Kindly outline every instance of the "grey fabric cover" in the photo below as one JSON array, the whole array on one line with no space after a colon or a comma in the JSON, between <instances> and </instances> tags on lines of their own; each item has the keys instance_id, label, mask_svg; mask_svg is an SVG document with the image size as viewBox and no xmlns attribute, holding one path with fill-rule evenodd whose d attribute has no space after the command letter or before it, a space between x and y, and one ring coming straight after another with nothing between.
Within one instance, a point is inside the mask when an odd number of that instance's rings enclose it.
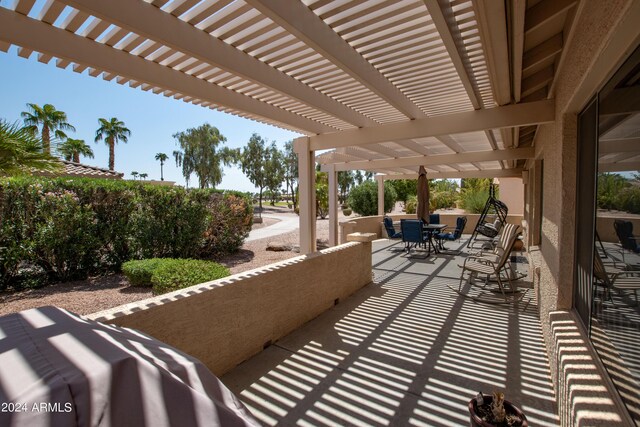
<instances>
[{"instance_id":1,"label":"grey fabric cover","mask_svg":"<svg viewBox=\"0 0 640 427\"><path fill-rule=\"evenodd\" d=\"M43 307L0 317L0 426L155 426L244 426L259 425L243 404L197 359L137 331L91 321L56 307Z\"/></svg>"}]
</instances>

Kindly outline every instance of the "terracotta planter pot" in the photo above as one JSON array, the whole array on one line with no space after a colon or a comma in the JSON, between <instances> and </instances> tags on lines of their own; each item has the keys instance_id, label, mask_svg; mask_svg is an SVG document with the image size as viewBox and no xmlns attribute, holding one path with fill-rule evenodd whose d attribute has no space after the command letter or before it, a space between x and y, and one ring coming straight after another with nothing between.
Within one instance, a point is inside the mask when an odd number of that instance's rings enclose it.
<instances>
[{"instance_id":1,"label":"terracotta planter pot","mask_svg":"<svg viewBox=\"0 0 640 427\"><path fill-rule=\"evenodd\" d=\"M470 420L470 427L496 427L496 424L487 423L481 419L477 412L477 407L476 398L470 400L469 404ZM506 399L504 402L504 407L507 414L516 415L522 419L521 427L529 427L526 417L522 411L517 407L508 401ZM492 400L492 396L484 396L484 400L485 404L491 404Z\"/></svg>"}]
</instances>

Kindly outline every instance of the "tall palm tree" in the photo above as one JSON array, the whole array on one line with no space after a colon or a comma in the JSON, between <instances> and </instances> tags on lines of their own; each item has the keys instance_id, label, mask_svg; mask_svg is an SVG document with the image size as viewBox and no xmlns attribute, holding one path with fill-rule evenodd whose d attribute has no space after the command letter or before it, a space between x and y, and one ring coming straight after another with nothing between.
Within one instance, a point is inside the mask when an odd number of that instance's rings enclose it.
<instances>
[{"instance_id":1,"label":"tall palm tree","mask_svg":"<svg viewBox=\"0 0 640 427\"><path fill-rule=\"evenodd\" d=\"M67 122L67 115L62 111L57 110L52 104L46 104L42 107L28 102L27 106L30 110L20 113L23 119L26 127L30 131L35 135L38 131L38 126L42 125L41 135L44 154L50 154L51 138L51 133L53 132L54 137L61 140L67 137L64 131L75 131L75 128Z\"/></svg>"},{"instance_id":2,"label":"tall palm tree","mask_svg":"<svg viewBox=\"0 0 640 427\"><path fill-rule=\"evenodd\" d=\"M59 145L57 149L59 154L64 157L64 159L68 161L72 161L76 163L80 163L80 155L85 157L94 158L94 154L91 148L86 144L84 140L67 138L68 139Z\"/></svg>"},{"instance_id":3,"label":"tall palm tree","mask_svg":"<svg viewBox=\"0 0 640 427\"><path fill-rule=\"evenodd\" d=\"M116 118L111 118L109 122L103 118L99 118L100 128L96 131L95 142L98 142L104 139L109 148L109 170L114 171L115 144L119 141L128 142L128 138L131 134L130 130L124 126L124 123Z\"/></svg>"},{"instance_id":4,"label":"tall palm tree","mask_svg":"<svg viewBox=\"0 0 640 427\"><path fill-rule=\"evenodd\" d=\"M160 161L161 169L161 181L164 181L163 174L163 165L166 160L168 160L168 156L164 153L158 153L155 155L155 159Z\"/></svg>"},{"instance_id":5,"label":"tall palm tree","mask_svg":"<svg viewBox=\"0 0 640 427\"><path fill-rule=\"evenodd\" d=\"M29 129L20 127L16 124L12 124L0 119L0 175L11 175L24 173L28 173L33 170L48 171L57 171L61 169L62 165L57 159L42 151L42 143L39 137L33 134Z\"/></svg>"}]
</instances>

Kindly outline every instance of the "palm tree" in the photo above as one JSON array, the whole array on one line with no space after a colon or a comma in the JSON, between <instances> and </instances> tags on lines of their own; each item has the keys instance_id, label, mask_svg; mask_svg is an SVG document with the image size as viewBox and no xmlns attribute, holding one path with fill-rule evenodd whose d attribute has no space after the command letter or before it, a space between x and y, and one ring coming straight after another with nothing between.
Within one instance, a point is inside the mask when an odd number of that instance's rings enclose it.
<instances>
[{"instance_id":1,"label":"palm tree","mask_svg":"<svg viewBox=\"0 0 640 427\"><path fill-rule=\"evenodd\" d=\"M59 145L57 150L60 155L64 157L64 159L68 161L72 161L76 163L80 163L80 155L85 157L94 158L94 154L91 148L86 144L84 140L67 138L68 139Z\"/></svg>"},{"instance_id":2,"label":"palm tree","mask_svg":"<svg viewBox=\"0 0 640 427\"><path fill-rule=\"evenodd\" d=\"M109 122L103 118L99 118L100 127L96 132L95 143L104 139L109 148L109 170L114 171L115 144L119 141L128 142L128 138L131 134L130 130L124 126L124 122L120 121L116 118L111 118Z\"/></svg>"},{"instance_id":3,"label":"palm tree","mask_svg":"<svg viewBox=\"0 0 640 427\"><path fill-rule=\"evenodd\" d=\"M136 171L132 171L131 174L133 176L134 180L138 177L139 173Z\"/></svg>"},{"instance_id":4,"label":"palm tree","mask_svg":"<svg viewBox=\"0 0 640 427\"><path fill-rule=\"evenodd\" d=\"M50 171L59 171L62 167L60 162L49 154L43 153L41 140L28 128L21 128L16 124L12 124L0 119L0 175L10 175L30 172L31 170Z\"/></svg>"},{"instance_id":5,"label":"palm tree","mask_svg":"<svg viewBox=\"0 0 640 427\"><path fill-rule=\"evenodd\" d=\"M155 159L160 161L161 169L161 181L164 181L163 174L163 165L166 160L168 160L168 156L164 153L158 153L155 155Z\"/></svg>"},{"instance_id":6,"label":"palm tree","mask_svg":"<svg viewBox=\"0 0 640 427\"><path fill-rule=\"evenodd\" d=\"M38 131L38 126L42 125L41 135L44 154L50 154L51 136L52 131L55 138L63 140L67 137L64 131L75 131L75 128L67 122L67 115L62 111L58 111L52 104L46 104L42 107L32 103L27 104L29 111L20 113L23 119L26 127L30 131L35 135Z\"/></svg>"},{"instance_id":7,"label":"palm tree","mask_svg":"<svg viewBox=\"0 0 640 427\"><path fill-rule=\"evenodd\" d=\"M142 173L139 175L142 180L145 180L148 176L148 174L146 173Z\"/></svg>"}]
</instances>

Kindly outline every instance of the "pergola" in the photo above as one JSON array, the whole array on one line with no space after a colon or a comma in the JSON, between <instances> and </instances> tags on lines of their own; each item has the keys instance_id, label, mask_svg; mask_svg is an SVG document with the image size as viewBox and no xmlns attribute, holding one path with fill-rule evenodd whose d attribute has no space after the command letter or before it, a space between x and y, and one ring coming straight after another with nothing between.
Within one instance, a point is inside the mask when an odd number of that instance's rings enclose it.
<instances>
[{"instance_id":1,"label":"pergola","mask_svg":"<svg viewBox=\"0 0 640 427\"><path fill-rule=\"evenodd\" d=\"M573 18L580 4L575 0L319 0L95 0L16 0L10 7L0 7L0 49L6 52L14 44L20 57L36 55L38 61L96 77L299 132L307 136L294 140L299 159L301 253L315 251L315 162L330 174L330 244L337 244L337 171L357 169L375 171L382 179L415 178L420 165L426 166L430 178L521 177L536 156L535 138L537 125L555 120L553 93L556 75L563 66L563 46L571 39Z\"/></svg>"}]
</instances>

